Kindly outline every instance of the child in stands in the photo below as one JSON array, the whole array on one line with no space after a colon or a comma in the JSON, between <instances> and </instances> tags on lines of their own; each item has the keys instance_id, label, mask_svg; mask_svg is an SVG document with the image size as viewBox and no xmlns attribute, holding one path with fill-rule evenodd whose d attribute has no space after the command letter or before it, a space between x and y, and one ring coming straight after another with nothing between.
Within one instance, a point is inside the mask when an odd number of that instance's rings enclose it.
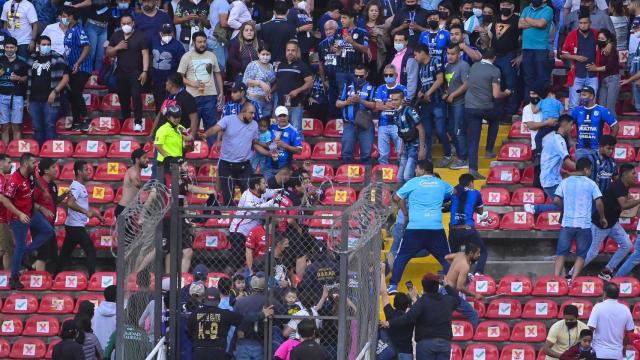
<instances>
[{"instance_id":1,"label":"child in stands","mask_svg":"<svg viewBox=\"0 0 640 360\"><path fill-rule=\"evenodd\" d=\"M596 360L596 354L594 350L591 345L593 338L593 331L589 329L585 329L580 332L580 338L579 342L564 352L560 358L560 360Z\"/></svg>"}]
</instances>

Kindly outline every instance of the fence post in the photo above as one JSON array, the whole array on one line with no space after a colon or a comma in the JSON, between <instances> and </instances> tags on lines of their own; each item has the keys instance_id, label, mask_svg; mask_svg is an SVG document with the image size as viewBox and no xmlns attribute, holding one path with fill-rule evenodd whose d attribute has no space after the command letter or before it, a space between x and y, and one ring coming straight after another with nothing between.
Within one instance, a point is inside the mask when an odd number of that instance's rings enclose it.
<instances>
[{"instance_id":1,"label":"fence post","mask_svg":"<svg viewBox=\"0 0 640 360\"><path fill-rule=\"evenodd\" d=\"M155 261L153 265L155 269L154 280L155 285L154 296L154 342L158 342L160 340L162 332L162 316L163 318L162 309L163 300L162 291L162 275L165 273L164 268L164 255L162 243L163 233L163 221L160 221L156 228L154 249L155 253ZM164 169L162 168L157 169L158 179L164 179Z\"/></svg>"},{"instance_id":2,"label":"fence post","mask_svg":"<svg viewBox=\"0 0 640 360\"><path fill-rule=\"evenodd\" d=\"M179 335L180 331L179 291L180 293L179 281L181 273L180 268L181 241L180 230L180 226L181 214L179 214L179 165L176 163L170 165L171 177L171 213L170 236L168 236L170 245L170 269L169 273L170 279L170 303L169 326L169 349L168 358L172 360L178 360L180 352Z\"/></svg>"},{"instance_id":3,"label":"fence post","mask_svg":"<svg viewBox=\"0 0 640 360\"><path fill-rule=\"evenodd\" d=\"M121 325L125 323L125 300L124 302L126 284L125 271L117 271L116 276L117 291L116 308L116 323L119 324L116 328L116 345L115 350L117 359L124 359L124 334L125 328ZM124 269L125 263L125 249L124 242L121 242L117 248L117 256L116 261L117 269ZM121 239L125 239L125 224L124 217L119 217L116 219L117 225L117 238Z\"/></svg>"},{"instance_id":4,"label":"fence post","mask_svg":"<svg viewBox=\"0 0 640 360\"><path fill-rule=\"evenodd\" d=\"M350 212L348 208L341 214L341 246L339 266L340 267L339 274L340 293L338 307L338 337L337 352L338 360L346 360L348 352L347 345L347 340L349 337L347 325L347 318L348 314L347 310L348 282L348 254L349 228L349 216Z\"/></svg>"}]
</instances>

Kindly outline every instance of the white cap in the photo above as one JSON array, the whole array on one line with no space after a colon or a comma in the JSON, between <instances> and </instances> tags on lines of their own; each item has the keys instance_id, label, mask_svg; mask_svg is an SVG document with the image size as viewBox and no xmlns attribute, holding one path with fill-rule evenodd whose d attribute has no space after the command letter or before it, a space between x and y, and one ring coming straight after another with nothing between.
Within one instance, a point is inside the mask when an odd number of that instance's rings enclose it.
<instances>
[{"instance_id":1,"label":"white cap","mask_svg":"<svg viewBox=\"0 0 640 360\"><path fill-rule=\"evenodd\" d=\"M275 116L277 117L281 115L289 115L288 110L285 106L277 106L275 110Z\"/></svg>"}]
</instances>

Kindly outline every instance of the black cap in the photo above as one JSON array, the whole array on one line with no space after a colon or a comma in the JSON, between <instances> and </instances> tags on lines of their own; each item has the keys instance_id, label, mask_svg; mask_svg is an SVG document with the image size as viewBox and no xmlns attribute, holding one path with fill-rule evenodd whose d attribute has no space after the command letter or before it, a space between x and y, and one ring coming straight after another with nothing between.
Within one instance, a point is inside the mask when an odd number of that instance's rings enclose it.
<instances>
[{"instance_id":1,"label":"black cap","mask_svg":"<svg viewBox=\"0 0 640 360\"><path fill-rule=\"evenodd\" d=\"M499 3L504 3L515 4L515 0L500 0Z\"/></svg>"},{"instance_id":2,"label":"black cap","mask_svg":"<svg viewBox=\"0 0 640 360\"><path fill-rule=\"evenodd\" d=\"M174 33L173 32L173 25L169 24L170 23L166 23L162 25L161 33L168 34Z\"/></svg>"},{"instance_id":3,"label":"black cap","mask_svg":"<svg viewBox=\"0 0 640 360\"><path fill-rule=\"evenodd\" d=\"M73 318L68 320L64 321L64 323L62 324L60 336L64 339L74 338L76 333L77 333L78 329L76 322Z\"/></svg>"},{"instance_id":4,"label":"black cap","mask_svg":"<svg viewBox=\"0 0 640 360\"><path fill-rule=\"evenodd\" d=\"M169 106L166 110L166 115L172 117L178 118L181 117L181 107L178 105L171 105L173 106Z\"/></svg>"},{"instance_id":5,"label":"black cap","mask_svg":"<svg viewBox=\"0 0 640 360\"><path fill-rule=\"evenodd\" d=\"M219 303L220 299L220 293L218 289L214 287L208 287L205 292L205 296L203 302L204 305L213 306L217 305Z\"/></svg>"},{"instance_id":6,"label":"black cap","mask_svg":"<svg viewBox=\"0 0 640 360\"><path fill-rule=\"evenodd\" d=\"M202 264L198 264L194 269L193 272L194 280L197 281L202 281L206 279L208 275L208 269L206 265Z\"/></svg>"},{"instance_id":7,"label":"black cap","mask_svg":"<svg viewBox=\"0 0 640 360\"><path fill-rule=\"evenodd\" d=\"M247 87L245 83L241 81L236 81L238 82L235 82L231 90L232 92L245 91L246 93Z\"/></svg>"},{"instance_id":8,"label":"black cap","mask_svg":"<svg viewBox=\"0 0 640 360\"><path fill-rule=\"evenodd\" d=\"M588 92L595 96L595 90L590 86L585 86L580 89L577 90L577 93L586 92Z\"/></svg>"}]
</instances>

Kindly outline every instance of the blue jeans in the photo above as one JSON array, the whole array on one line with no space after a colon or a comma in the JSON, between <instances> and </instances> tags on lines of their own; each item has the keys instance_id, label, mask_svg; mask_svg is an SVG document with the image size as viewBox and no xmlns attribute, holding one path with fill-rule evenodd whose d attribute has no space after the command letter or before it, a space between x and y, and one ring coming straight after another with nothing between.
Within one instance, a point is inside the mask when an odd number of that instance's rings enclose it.
<instances>
[{"instance_id":1,"label":"blue jeans","mask_svg":"<svg viewBox=\"0 0 640 360\"><path fill-rule=\"evenodd\" d=\"M586 86L589 86L593 88L597 95L598 87L598 77L588 77L586 78L575 78L574 83L570 88L569 93L569 112L571 112L574 108L578 106L580 94L576 92ZM616 111L613 108L612 111Z\"/></svg>"},{"instance_id":2,"label":"blue jeans","mask_svg":"<svg viewBox=\"0 0 640 360\"><path fill-rule=\"evenodd\" d=\"M217 95L211 96L201 96L195 97L196 106L199 115L202 120L204 129L205 131L215 125L217 121ZM216 136L211 136L207 140L209 147L213 146L216 141Z\"/></svg>"},{"instance_id":3,"label":"blue jeans","mask_svg":"<svg viewBox=\"0 0 640 360\"><path fill-rule=\"evenodd\" d=\"M31 224L24 224L17 220L10 220L10 226L15 242L15 247L11 263L11 276L16 279L19 275L19 271L21 266L24 253L36 250L47 241L51 239L54 235L54 230L52 226L39 211L34 211L31 217ZM26 244L27 232L31 229L32 241L27 247Z\"/></svg>"},{"instance_id":4,"label":"blue jeans","mask_svg":"<svg viewBox=\"0 0 640 360\"><path fill-rule=\"evenodd\" d=\"M575 154L576 152L576 161L580 160L581 158L588 157L592 157L597 155L598 151L597 149L593 149L579 148L581 149L576 149Z\"/></svg>"},{"instance_id":5,"label":"blue jeans","mask_svg":"<svg viewBox=\"0 0 640 360\"><path fill-rule=\"evenodd\" d=\"M404 234L405 230L404 225L401 223L397 223L397 222L393 225L392 232L393 240L390 251L394 258L397 256L398 250Z\"/></svg>"},{"instance_id":6,"label":"blue jeans","mask_svg":"<svg viewBox=\"0 0 640 360\"><path fill-rule=\"evenodd\" d=\"M619 245L617 250L610 259L606 266L607 269L614 270L619 265L629 252L632 245L628 235L618 221L615 225L608 229L602 229L593 224L591 228L592 236L592 242L585 259L584 266L587 266L592 260L596 258L599 253L599 250L602 243L607 237L610 237Z\"/></svg>"},{"instance_id":7,"label":"blue jeans","mask_svg":"<svg viewBox=\"0 0 640 360\"><path fill-rule=\"evenodd\" d=\"M397 285L401 279L407 263L419 253L424 250L433 255L443 268L445 273L449 270L449 263L444 259L446 255L450 253L450 249L444 229L430 230L406 229L402 240L399 246L397 256L394 262L390 281L390 285Z\"/></svg>"},{"instance_id":8,"label":"blue jeans","mask_svg":"<svg viewBox=\"0 0 640 360\"><path fill-rule=\"evenodd\" d=\"M302 126L303 112L303 108L301 104L300 106L294 107L289 107L287 108L289 112L289 120L291 124L297 131L302 141L303 139L304 141L304 136Z\"/></svg>"},{"instance_id":9,"label":"blue jeans","mask_svg":"<svg viewBox=\"0 0 640 360\"><path fill-rule=\"evenodd\" d=\"M460 304L455 310L461 313L463 317L469 320L472 325L474 330L476 329L479 321L479 316L477 312L470 303L466 301L465 297L460 296ZM444 287L441 287L439 290L440 294L444 295L448 294Z\"/></svg>"},{"instance_id":10,"label":"blue jeans","mask_svg":"<svg viewBox=\"0 0 640 360\"><path fill-rule=\"evenodd\" d=\"M454 144L456 149L456 153L459 160L467 161L467 155L466 130L465 123L464 102L456 104L451 104L448 106L449 126L450 131L449 132L452 139L455 139Z\"/></svg>"},{"instance_id":11,"label":"blue jeans","mask_svg":"<svg viewBox=\"0 0 640 360\"><path fill-rule=\"evenodd\" d=\"M370 164L371 160L371 156L374 137L374 129L373 124L366 130L359 127L353 122L344 120L343 123L342 146L342 159L344 163L354 163L354 152L356 145L356 141L359 145L360 149L360 162L363 164Z\"/></svg>"},{"instance_id":12,"label":"blue jeans","mask_svg":"<svg viewBox=\"0 0 640 360\"><path fill-rule=\"evenodd\" d=\"M263 100L249 99L255 102L260 108L260 110L262 117L269 116L271 116L272 112L272 106L271 102L268 102Z\"/></svg>"},{"instance_id":13,"label":"blue jeans","mask_svg":"<svg viewBox=\"0 0 640 360\"><path fill-rule=\"evenodd\" d=\"M336 72L335 77L336 81L337 95L338 97L342 93L344 86L347 85L353 81L353 73ZM335 103L334 101L331 106L334 107Z\"/></svg>"},{"instance_id":14,"label":"blue jeans","mask_svg":"<svg viewBox=\"0 0 640 360\"><path fill-rule=\"evenodd\" d=\"M508 89L514 92L508 97L499 103L500 115L500 119L507 119L511 120L511 116L515 114L517 110L518 104L517 99L519 98L515 92L518 90L517 81L517 71L515 67L513 67L511 62L515 59L516 53L512 52L502 56L498 56L494 62L494 65L500 69L501 75L501 86L503 90Z\"/></svg>"},{"instance_id":15,"label":"blue jeans","mask_svg":"<svg viewBox=\"0 0 640 360\"><path fill-rule=\"evenodd\" d=\"M56 138L56 134L55 127L57 118L60 108L59 106L52 106L47 103L48 102L32 101L29 104L29 112L31 116L34 129L34 136L40 146L47 140Z\"/></svg>"},{"instance_id":16,"label":"blue jeans","mask_svg":"<svg viewBox=\"0 0 640 360\"><path fill-rule=\"evenodd\" d=\"M221 45L215 37L209 37L207 40L207 45L208 49L216 55L221 73L224 73L226 69L227 48Z\"/></svg>"},{"instance_id":17,"label":"blue jeans","mask_svg":"<svg viewBox=\"0 0 640 360\"><path fill-rule=\"evenodd\" d=\"M634 101L634 106L636 111L640 112L640 85L633 83L632 86L632 90Z\"/></svg>"},{"instance_id":18,"label":"blue jeans","mask_svg":"<svg viewBox=\"0 0 640 360\"><path fill-rule=\"evenodd\" d=\"M381 164L389 164L389 156L391 149L391 142L395 147L396 153L400 152L402 144L402 140L398 135L398 129L397 125L386 125L378 127L378 140L379 162Z\"/></svg>"},{"instance_id":19,"label":"blue jeans","mask_svg":"<svg viewBox=\"0 0 640 360\"><path fill-rule=\"evenodd\" d=\"M435 124L436 134L443 147L444 156L448 157L451 156L451 149L448 137L446 131L445 104L441 102L437 103L430 102L420 105L420 113L421 123L425 131L426 158L431 160L431 146L433 130L433 124Z\"/></svg>"},{"instance_id":20,"label":"blue jeans","mask_svg":"<svg viewBox=\"0 0 640 360\"><path fill-rule=\"evenodd\" d=\"M634 251L626 260L623 264L618 270L615 274L615 277L620 277L627 276L633 269L636 265L640 263L640 241L636 241ZM640 231L636 234L640 235Z\"/></svg>"},{"instance_id":21,"label":"blue jeans","mask_svg":"<svg viewBox=\"0 0 640 360\"><path fill-rule=\"evenodd\" d=\"M405 353L397 353L396 355L396 359L399 360L413 360L413 354Z\"/></svg>"},{"instance_id":22,"label":"blue jeans","mask_svg":"<svg viewBox=\"0 0 640 360\"><path fill-rule=\"evenodd\" d=\"M561 210L556 204L552 203L544 203L546 204L534 205L534 213L536 214L547 211L557 211ZM555 196L555 192L558 186L559 185L553 185L555 186L545 187L543 189L547 197L547 199L551 199L552 201Z\"/></svg>"},{"instance_id":23,"label":"blue jeans","mask_svg":"<svg viewBox=\"0 0 640 360\"><path fill-rule=\"evenodd\" d=\"M419 145L418 141L414 141L414 143L404 145L404 150L400 158L400 161L398 169L398 176L397 180L399 184L405 183L415 176L415 170L418 159Z\"/></svg>"},{"instance_id":24,"label":"blue jeans","mask_svg":"<svg viewBox=\"0 0 640 360\"><path fill-rule=\"evenodd\" d=\"M524 94L525 102L529 102L529 91L549 87L552 68L553 60L550 56L549 50L545 49L523 49L522 54L522 61L521 68L523 73L524 83Z\"/></svg>"},{"instance_id":25,"label":"blue jeans","mask_svg":"<svg viewBox=\"0 0 640 360\"><path fill-rule=\"evenodd\" d=\"M107 39L107 28L98 26L87 21L84 26L84 30L88 38L90 45L90 51L89 55L91 60L92 68L97 71L101 71L104 57L104 49L103 44Z\"/></svg>"},{"instance_id":26,"label":"blue jeans","mask_svg":"<svg viewBox=\"0 0 640 360\"><path fill-rule=\"evenodd\" d=\"M236 360L263 360L263 346L260 342L252 340L238 340L238 341L234 355Z\"/></svg>"},{"instance_id":27,"label":"blue jeans","mask_svg":"<svg viewBox=\"0 0 640 360\"><path fill-rule=\"evenodd\" d=\"M483 118L491 121L495 114L492 109L477 109L465 108L468 153L469 165L470 170L478 170L478 154L481 131L482 131L482 122ZM489 144L490 135L486 140ZM496 118L494 122L498 123Z\"/></svg>"},{"instance_id":28,"label":"blue jeans","mask_svg":"<svg viewBox=\"0 0 640 360\"><path fill-rule=\"evenodd\" d=\"M447 340L443 339L433 338L435 339L427 339L417 342L416 347L416 360L449 360L451 356L451 342Z\"/></svg>"},{"instance_id":29,"label":"blue jeans","mask_svg":"<svg viewBox=\"0 0 640 360\"><path fill-rule=\"evenodd\" d=\"M577 247L576 254L579 257L585 258L590 247L592 234L590 228L586 229L571 227L561 227L561 228L557 244L556 256L568 256L570 253L571 241L575 238Z\"/></svg>"}]
</instances>

